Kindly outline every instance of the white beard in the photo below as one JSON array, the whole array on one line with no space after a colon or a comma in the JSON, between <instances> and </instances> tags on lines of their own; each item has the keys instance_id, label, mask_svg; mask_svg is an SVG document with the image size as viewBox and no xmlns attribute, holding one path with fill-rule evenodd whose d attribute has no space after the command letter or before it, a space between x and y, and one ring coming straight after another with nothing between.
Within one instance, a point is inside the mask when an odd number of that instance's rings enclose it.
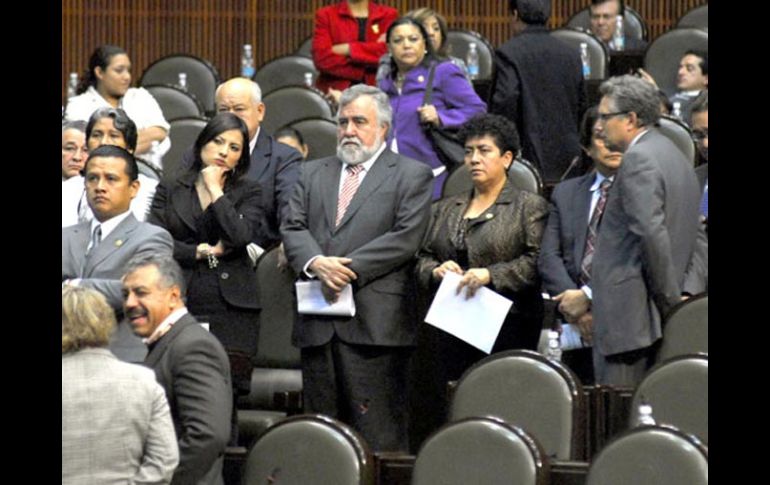
<instances>
[{"instance_id":1,"label":"white beard","mask_svg":"<svg viewBox=\"0 0 770 485\"><path fill-rule=\"evenodd\" d=\"M338 142L337 149L337 156L345 163L349 165L357 165L366 161L374 155L378 151L382 144L384 139L378 134L371 147L365 147L356 137L344 138ZM350 144L351 141L356 144Z\"/></svg>"}]
</instances>

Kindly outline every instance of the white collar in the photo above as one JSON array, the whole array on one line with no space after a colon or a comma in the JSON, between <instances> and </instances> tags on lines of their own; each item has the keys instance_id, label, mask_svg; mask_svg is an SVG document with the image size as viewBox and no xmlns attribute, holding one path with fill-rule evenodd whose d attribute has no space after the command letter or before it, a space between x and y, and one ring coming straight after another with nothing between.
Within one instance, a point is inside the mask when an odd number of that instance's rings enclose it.
<instances>
[{"instance_id":1,"label":"white collar","mask_svg":"<svg viewBox=\"0 0 770 485\"><path fill-rule=\"evenodd\" d=\"M252 154L256 146L257 142L261 129L261 127L258 127L254 137L249 141L249 153Z\"/></svg>"},{"instance_id":2,"label":"white collar","mask_svg":"<svg viewBox=\"0 0 770 485\"><path fill-rule=\"evenodd\" d=\"M384 151L386 147L386 143L383 142L376 152L369 159L365 161L360 164L364 167L363 170L368 173L374 163ZM349 164L341 161L344 170Z\"/></svg>"},{"instance_id":3,"label":"white collar","mask_svg":"<svg viewBox=\"0 0 770 485\"><path fill-rule=\"evenodd\" d=\"M648 128L644 128L633 138L629 145L627 149L629 149L635 145L643 135L650 131L649 130Z\"/></svg>"},{"instance_id":4,"label":"white collar","mask_svg":"<svg viewBox=\"0 0 770 485\"><path fill-rule=\"evenodd\" d=\"M188 313L187 307L183 306L173 311L168 315L148 338L142 339L145 344L148 345L154 343L167 333L178 320Z\"/></svg>"},{"instance_id":5,"label":"white collar","mask_svg":"<svg viewBox=\"0 0 770 485\"><path fill-rule=\"evenodd\" d=\"M100 223L95 217L91 220L90 233L91 235L97 226L101 224L101 241L105 240L110 233L125 219L132 213L129 208L127 211L111 218L106 221Z\"/></svg>"}]
</instances>

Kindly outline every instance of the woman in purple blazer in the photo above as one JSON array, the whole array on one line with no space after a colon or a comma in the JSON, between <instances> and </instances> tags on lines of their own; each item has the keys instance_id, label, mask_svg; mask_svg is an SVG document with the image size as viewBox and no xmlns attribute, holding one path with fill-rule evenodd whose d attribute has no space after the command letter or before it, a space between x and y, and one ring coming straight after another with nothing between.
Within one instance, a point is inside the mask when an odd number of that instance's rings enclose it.
<instances>
[{"instance_id":1,"label":"woman in purple blazer","mask_svg":"<svg viewBox=\"0 0 770 485\"><path fill-rule=\"evenodd\" d=\"M388 146L397 152L428 164L434 171L433 199L439 198L447 171L437 155L422 126L429 123L448 128L458 127L474 116L486 112L486 105L478 96L468 82L463 71L451 62L438 62L434 54L432 44L423 25L412 18L400 17L388 29L386 39L391 55L391 74L379 82L379 87L389 96L393 114L393 125L388 135ZM433 83L432 105L423 105L430 67L436 65Z\"/></svg>"}]
</instances>

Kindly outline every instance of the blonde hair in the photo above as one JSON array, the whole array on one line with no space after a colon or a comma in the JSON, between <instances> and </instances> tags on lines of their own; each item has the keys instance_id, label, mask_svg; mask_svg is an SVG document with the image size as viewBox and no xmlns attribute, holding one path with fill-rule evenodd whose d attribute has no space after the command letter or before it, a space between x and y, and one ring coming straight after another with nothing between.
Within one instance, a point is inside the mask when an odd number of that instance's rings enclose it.
<instances>
[{"instance_id":1,"label":"blonde hair","mask_svg":"<svg viewBox=\"0 0 770 485\"><path fill-rule=\"evenodd\" d=\"M62 290L62 354L74 352L89 347L107 347L112 332L116 329L116 319L113 311L102 294L90 288L66 286Z\"/></svg>"}]
</instances>

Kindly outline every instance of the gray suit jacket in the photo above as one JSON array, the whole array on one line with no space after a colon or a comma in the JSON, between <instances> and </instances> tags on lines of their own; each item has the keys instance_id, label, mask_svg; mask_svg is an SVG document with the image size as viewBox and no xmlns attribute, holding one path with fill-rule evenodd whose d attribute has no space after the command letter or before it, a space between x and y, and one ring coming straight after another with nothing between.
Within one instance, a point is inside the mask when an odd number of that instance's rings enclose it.
<instances>
[{"instance_id":1,"label":"gray suit jacket","mask_svg":"<svg viewBox=\"0 0 770 485\"><path fill-rule=\"evenodd\" d=\"M106 349L88 348L62 356L62 485L111 484L168 484L179 460L176 437L165 393L150 370L137 365L121 362Z\"/></svg>"},{"instance_id":2,"label":"gray suit jacket","mask_svg":"<svg viewBox=\"0 0 770 485\"><path fill-rule=\"evenodd\" d=\"M172 481L172 485L224 485L222 471L224 460L224 451L230 436L232 405L232 396L229 361L224 349L218 340L201 326L191 315L187 314L178 320L168 332L150 347L145 364L154 370L158 381L165 390L178 440L180 460Z\"/></svg>"},{"instance_id":3,"label":"gray suit jacket","mask_svg":"<svg viewBox=\"0 0 770 485\"><path fill-rule=\"evenodd\" d=\"M328 342L335 333L346 343L394 346L410 346L415 344L417 317L413 298L414 292L413 270L415 258L429 221L433 174L426 164L393 153L386 149L375 162L353 198L339 227L334 227L342 162L335 156L304 163L300 179L290 200L288 216L281 228L285 248L290 264L299 275L309 260L318 255L347 257L353 259L350 268L359 276L353 285L356 313L354 318L300 315L294 328L293 343L300 347L318 346Z\"/></svg>"},{"instance_id":4,"label":"gray suit jacket","mask_svg":"<svg viewBox=\"0 0 770 485\"><path fill-rule=\"evenodd\" d=\"M120 319L123 301L121 279L125 266L132 257L142 254L165 254L171 257L173 250L173 239L165 229L145 222L140 222L130 213L87 257L86 252L90 238L90 221L71 226L62 229L62 281L67 279L82 278L80 284L95 289L103 294ZM135 362L141 362L146 354L145 346L132 332L128 324L121 322L110 344L110 349L119 359Z\"/></svg>"},{"instance_id":5,"label":"gray suit jacket","mask_svg":"<svg viewBox=\"0 0 770 485\"><path fill-rule=\"evenodd\" d=\"M661 319L680 300L688 265L693 257L698 232L700 189L692 167L672 142L655 128L651 128L637 143L626 152L614 183L609 192L607 204L600 228L592 266L594 341L601 354L609 355L646 347L661 337Z\"/></svg>"}]
</instances>

